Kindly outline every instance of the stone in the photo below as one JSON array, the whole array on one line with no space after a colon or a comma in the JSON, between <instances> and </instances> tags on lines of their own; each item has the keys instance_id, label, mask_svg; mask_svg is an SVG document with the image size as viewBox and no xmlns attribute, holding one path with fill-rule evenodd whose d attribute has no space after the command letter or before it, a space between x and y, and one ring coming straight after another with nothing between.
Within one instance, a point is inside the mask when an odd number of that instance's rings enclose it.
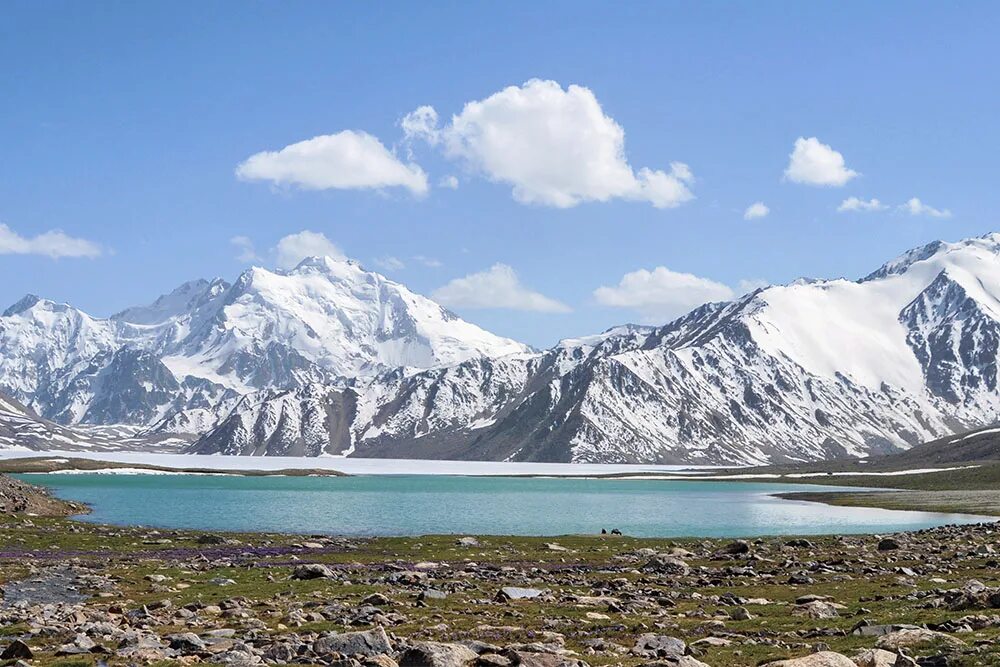
<instances>
[{"instance_id":1,"label":"stone","mask_svg":"<svg viewBox=\"0 0 1000 667\"><path fill-rule=\"evenodd\" d=\"M443 600L448 598L447 593L443 591L435 589L427 589L420 592L418 599L422 601L431 600Z\"/></svg>"},{"instance_id":2,"label":"stone","mask_svg":"<svg viewBox=\"0 0 1000 667\"><path fill-rule=\"evenodd\" d=\"M422 641L413 643L408 649L403 652L398 661L400 667L465 667L473 663L478 659L479 655L467 647L460 644L456 644Z\"/></svg>"},{"instance_id":3,"label":"stone","mask_svg":"<svg viewBox=\"0 0 1000 667\"><path fill-rule=\"evenodd\" d=\"M687 653L686 642L677 638L665 635L657 635L653 633L646 633L639 636L632 650L633 654L643 657L652 658L661 658L671 656L681 656Z\"/></svg>"},{"instance_id":4,"label":"stone","mask_svg":"<svg viewBox=\"0 0 1000 667\"><path fill-rule=\"evenodd\" d=\"M731 619L735 621L743 621L752 620L753 617L749 610L744 607L737 607L730 610L728 614Z\"/></svg>"},{"instance_id":5,"label":"stone","mask_svg":"<svg viewBox=\"0 0 1000 667\"><path fill-rule=\"evenodd\" d=\"M392 604L392 600L380 593L374 593L361 600L361 605L387 606Z\"/></svg>"},{"instance_id":6,"label":"stone","mask_svg":"<svg viewBox=\"0 0 1000 667\"><path fill-rule=\"evenodd\" d=\"M649 559L641 568L643 571L664 574L669 574L686 575L690 573L690 568L687 563L679 558L667 555L659 554Z\"/></svg>"},{"instance_id":7,"label":"stone","mask_svg":"<svg viewBox=\"0 0 1000 667\"><path fill-rule=\"evenodd\" d=\"M852 658L857 667L892 667L896 666L898 654L875 648L877 649L868 649L856 655Z\"/></svg>"},{"instance_id":8,"label":"stone","mask_svg":"<svg viewBox=\"0 0 1000 667\"><path fill-rule=\"evenodd\" d=\"M496 598L499 601L505 601L536 598L544 594L545 590L529 588L509 586L503 588L497 593Z\"/></svg>"},{"instance_id":9,"label":"stone","mask_svg":"<svg viewBox=\"0 0 1000 667\"><path fill-rule=\"evenodd\" d=\"M766 663L763 667L857 667L854 661L843 655L835 652L827 651L821 651L804 657L782 660Z\"/></svg>"},{"instance_id":10,"label":"stone","mask_svg":"<svg viewBox=\"0 0 1000 667\"><path fill-rule=\"evenodd\" d=\"M875 647L896 652L899 648L907 648L929 643L940 643L952 646L963 646L964 642L947 634L921 628L901 630L884 635L877 640Z\"/></svg>"},{"instance_id":11,"label":"stone","mask_svg":"<svg viewBox=\"0 0 1000 667\"><path fill-rule=\"evenodd\" d=\"M456 542L458 546L465 547L476 547L480 546L479 541L474 537L461 537Z\"/></svg>"},{"instance_id":12,"label":"stone","mask_svg":"<svg viewBox=\"0 0 1000 667\"><path fill-rule=\"evenodd\" d=\"M334 578L335 574L328 566L316 563L299 565L295 568L292 574L292 579L301 580L308 580L322 578Z\"/></svg>"},{"instance_id":13,"label":"stone","mask_svg":"<svg viewBox=\"0 0 1000 667\"><path fill-rule=\"evenodd\" d=\"M204 641L196 634L188 632L189 633L180 633L167 636L166 639L169 643L170 648L186 653L191 653L200 651L204 649L206 645Z\"/></svg>"},{"instance_id":14,"label":"stone","mask_svg":"<svg viewBox=\"0 0 1000 667\"><path fill-rule=\"evenodd\" d=\"M726 545L721 549L721 553L732 555L742 555L750 553L751 547L747 541L743 540L737 540Z\"/></svg>"},{"instance_id":15,"label":"stone","mask_svg":"<svg viewBox=\"0 0 1000 667\"><path fill-rule=\"evenodd\" d=\"M20 640L15 640L6 647L0 655L0 660L14 660L19 659L28 660L33 658L33 653L27 644Z\"/></svg>"},{"instance_id":16,"label":"stone","mask_svg":"<svg viewBox=\"0 0 1000 667\"><path fill-rule=\"evenodd\" d=\"M317 639L313 644L313 651L319 655L338 653L346 655L357 655L372 656L392 653L392 645L382 626L374 629L366 631L326 634Z\"/></svg>"},{"instance_id":17,"label":"stone","mask_svg":"<svg viewBox=\"0 0 1000 667\"><path fill-rule=\"evenodd\" d=\"M877 546L877 550L881 552L896 550L901 549L901 543L897 539L893 538L885 538L880 540Z\"/></svg>"},{"instance_id":18,"label":"stone","mask_svg":"<svg viewBox=\"0 0 1000 667\"><path fill-rule=\"evenodd\" d=\"M814 619L828 619L835 618L839 616L838 608L843 606L832 603L819 600L814 601L794 607L792 611L792 616L805 616Z\"/></svg>"},{"instance_id":19,"label":"stone","mask_svg":"<svg viewBox=\"0 0 1000 667\"><path fill-rule=\"evenodd\" d=\"M519 667L588 667L585 662L560 655L552 653L546 653L523 651L518 651L509 651L508 655L512 658L512 662Z\"/></svg>"}]
</instances>

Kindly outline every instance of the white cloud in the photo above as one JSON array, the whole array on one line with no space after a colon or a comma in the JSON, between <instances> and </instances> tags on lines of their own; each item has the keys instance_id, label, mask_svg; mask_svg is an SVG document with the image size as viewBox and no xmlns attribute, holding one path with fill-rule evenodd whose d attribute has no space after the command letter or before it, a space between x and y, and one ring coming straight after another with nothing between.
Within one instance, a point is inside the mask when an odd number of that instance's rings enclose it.
<instances>
[{"instance_id":1,"label":"white cloud","mask_svg":"<svg viewBox=\"0 0 1000 667\"><path fill-rule=\"evenodd\" d=\"M770 213L770 209L762 202L759 201L752 204L745 209L743 216L745 220L751 220L765 217Z\"/></svg>"},{"instance_id":2,"label":"white cloud","mask_svg":"<svg viewBox=\"0 0 1000 667\"><path fill-rule=\"evenodd\" d=\"M857 211L879 211L884 210L888 207L879 200L874 198L868 200L863 200L856 197L849 197L840 204L837 209L838 212Z\"/></svg>"},{"instance_id":3,"label":"white cloud","mask_svg":"<svg viewBox=\"0 0 1000 667\"><path fill-rule=\"evenodd\" d=\"M796 183L820 186L842 186L860 174L846 167L843 155L828 145L822 143L815 137L807 138L799 137L796 141L784 174L785 178Z\"/></svg>"},{"instance_id":4,"label":"white cloud","mask_svg":"<svg viewBox=\"0 0 1000 667\"><path fill-rule=\"evenodd\" d=\"M257 262L261 260L257 253L253 242L249 237L240 235L241 236L235 236L230 239L230 244L236 247L238 251L237 260L241 262L248 263Z\"/></svg>"},{"instance_id":5,"label":"white cloud","mask_svg":"<svg viewBox=\"0 0 1000 667\"><path fill-rule=\"evenodd\" d=\"M405 268L405 263L396 257L392 256L384 256L374 260L375 265L383 269L383 270L392 271L401 270Z\"/></svg>"},{"instance_id":6,"label":"white cloud","mask_svg":"<svg viewBox=\"0 0 1000 667\"><path fill-rule=\"evenodd\" d=\"M94 258L101 255L103 250L99 244L83 239L69 236L59 230L51 230L32 237L26 237L19 234L5 224L0 223L0 255L14 254L19 255L42 255L53 259L64 258Z\"/></svg>"},{"instance_id":7,"label":"white cloud","mask_svg":"<svg viewBox=\"0 0 1000 667\"><path fill-rule=\"evenodd\" d=\"M433 107L425 105L407 114L400 123L407 141L422 140L434 145L439 142L440 136L438 126L439 120L437 112Z\"/></svg>"},{"instance_id":8,"label":"white cloud","mask_svg":"<svg viewBox=\"0 0 1000 667\"><path fill-rule=\"evenodd\" d=\"M437 113L430 107L421 107L405 117L401 123L408 140L420 139L441 148L447 157L461 161L471 170L495 182L511 185L513 197L521 203L568 208L586 202L620 199L648 202L658 208L675 207L695 197L689 188L694 179L689 166L678 162L672 163L668 171L643 168L636 172L626 159L623 128L603 111L593 92L586 87L571 85L565 90L555 81L530 80L522 86L510 86L484 99L470 102L444 126L439 128Z\"/></svg>"},{"instance_id":9,"label":"white cloud","mask_svg":"<svg viewBox=\"0 0 1000 667\"><path fill-rule=\"evenodd\" d=\"M304 259L313 256L327 256L335 258L344 258L344 253L322 233L305 230L300 232L286 236L279 240L274 249L275 263L279 269L292 269Z\"/></svg>"},{"instance_id":10,"label":"white cloud","mask_svg":"<svg viewBox=\"0 0 1000 667\"><path fill-rule=\"evenodd\" d=\"M530 311L558 313L571 312L569 306L535 291L529 289L521 283L514 269L507 265L499 263L484 271L467 275L462 278L456 278L432 293L432 298L448 307L485 308L497 308Z\"/></svg>"},{"instance_id":11,"label":"white cloud","mask_svg":"<svg viewBox=\"0 0 1000 667\"><path fill-rule=\"evenodd\" d=\"M402 187L419 196L428 192L427 176L417 164L404 164L375 137L362 131L345 130L335 134L318 136L311 139L292 144L278 151L264 151L251 156L236 168L236 175L243 180L267 180L279 185L294 185L307 189L319 190L332 189L381 189L393 187Z\"/></svg>"},{"instance_id":12,"label":"white cloud","mask_svg":"<svg viewBox=\"0 0 1000 667\"><path fill-rule=\"evenodd\" d=\"M459 186L459 181L457 177L453 175L449 175L439 180L439 187L450 189L457 189Z\"/></svg>"},{"instance_id":13,"label":"white cloud","mask_svg":"<svg viewBox=\"0 0 1000 667\"><path fill-rule=\"evenodd\" d=\"M424 266L430 268L439 268L444 265L440 260L422 255L414 255L413 259Z\"/></svg>"},{"instance_id":14,"label":"white cloud","mask_svg":"<svg viewBox=\"0 0 1000 667\"><path fill-rule=\"evenodd\" d=\"M708 302L730 300L734 295L733 290L727 285L688 273L675 272L660 265L651 271L642 269L624 275L617 286L602 286L596 289L593 294L598 303L608 306L632 309L638 311L645 322L661 322L681 315L700 305Z\"/></svg>"},{"instance_id":15,"label":"white cloud","mask_svg":"<svg viewBox=\"0 0 1000 667\"><path fill-rule=\"evenodd\" d=\"M919 199L915 197L909 200L904 204L900 206L900 209L905 211L914 216L925 216L939 218L949 218L953 215L949 209L938 209L925 204Z\"/></svg>"}]
</instances>

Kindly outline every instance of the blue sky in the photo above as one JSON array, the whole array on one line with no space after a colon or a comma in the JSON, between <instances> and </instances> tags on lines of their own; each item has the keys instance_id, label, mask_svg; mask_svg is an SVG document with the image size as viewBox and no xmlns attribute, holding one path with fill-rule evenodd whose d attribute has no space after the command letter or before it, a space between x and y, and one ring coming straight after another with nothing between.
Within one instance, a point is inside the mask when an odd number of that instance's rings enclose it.
<instances>
[{"instance_id":1,"label":"blue sky","mask_svg":"<svg viewBox=\"0 0 1000 667\"><path fill-rule=\"evenodd\" d=\"M155 3L6 2L0 12L0 223L0 302L11 303L28 292L71 303L99 316L148 300L193 277L237 277L248 253L231 240L242 236L264 265L274 266L280 239L307 230L323 235L342 252L426 294L436 294L467 320L539 346L627 321L663 321L690 301L738 292L751 281L786 282L800 276L857 278L903 250L937 238L957 239L999 229L996 157L1000 142L1000 71L995 37L1000 27L997 3L459 3ZM335 144L303 166L294 154L266 157L240 179L236 169L253 155L349 130L385 148L367 187L344 186L336 153L353 147ZM406 115L425 104L435 108L439 123L423 134L403 131ZM559 142L527 134L522 151L509 138L547 126L559 128ZM836 211L849 197L880 200L879 210ZM799 138L818 140L789 174L792 149ZM608 129L624 131L623 155L606 154ZM745 219L745 210L758 201L770 210L765 217ZM900 206L914 198L934 209ZM479 100L480 115L462 111ZM500 143L482 143L496 129ZM694 179L671 167L686 164Z\"/></svg>"}]
</instances>

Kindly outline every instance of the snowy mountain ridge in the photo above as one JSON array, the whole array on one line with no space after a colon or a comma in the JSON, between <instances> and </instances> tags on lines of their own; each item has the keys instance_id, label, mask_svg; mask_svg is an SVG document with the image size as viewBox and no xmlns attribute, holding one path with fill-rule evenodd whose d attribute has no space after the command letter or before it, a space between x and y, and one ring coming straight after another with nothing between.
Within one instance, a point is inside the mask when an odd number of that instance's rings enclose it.
<instances>
[{"instance_id":1,"label":"snowy mountain ridge","mask_svg":"<svg viewBox=\"0 0 1000 667\"><path fill-rule=\"evenodd\" d=\"M103 320L63 305L28 296L0 317L0 390L44 416L64 424L140 423L152 439L196 432L190 452L247 455L346 456L541 461L737 464L811 460L898 451L944 435L996 423L1000 414L997 361L1000 350L1000 233L953 243L937 242L906 252L860 280L805 280L761 289L728 302L706 304L661 327L619 326L597 335L563 340L549 350L535 351L464 322L436 304L350 261L312 257L286 273L250 268L232 285L219 280L190 282L152 303Z\"/></svg>"},{"instance_id":2,"label":"snowy mountain ridge","mask_svg":"<svg viewBox=\"0 0 1000 667\"><path fill-rule=\"evenodd\" d=\"M0 390L44 416L67 424L120 422L150 426L183 410L205 410L261 388L298 386L312 382L334 382L400 367L419 369L457 363L476 356L498 356L528 352L530 348L479 329L398 283L366 270L351 260L308 258L288 272L273 272L257 267L246 270L233 285L220 279L189 281L147 306L129 308L107 319L96 318L70 306L28 295L0 316Z\"/></svg>"},{"instance_id":3,"label":"snowy mountain ridge","mask_svg":"<svg viewBox=\"0 0 1000 667\"><path fill-rule=\"evenodd\" d=\"M897 451L941 435L996 422L1000 413L996 362L1000 334L1000 234L953 243L936 243L908 252L861 280L801 280L760 290L728 303L708 304L667 325L650 330L628 326L597 336L564 341L547 352L496 359L478 359L414 374L388 373L349 387L318 385L257 397L238 406L192 447L199 453L338 455L547 461L734 464L809 460Z\"/></svg>"}]
</instances>

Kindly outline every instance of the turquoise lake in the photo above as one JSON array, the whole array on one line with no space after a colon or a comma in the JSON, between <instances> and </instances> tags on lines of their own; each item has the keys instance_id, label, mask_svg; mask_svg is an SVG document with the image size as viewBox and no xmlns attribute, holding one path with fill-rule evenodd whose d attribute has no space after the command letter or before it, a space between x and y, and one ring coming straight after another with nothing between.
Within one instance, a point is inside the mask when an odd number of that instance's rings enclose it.
<instances>
[{"instance_id":1,"label":"turquoise lake","mask_svg":"<svg viewBox=\"0 0 1000 667\"><path fill-rule=\"evenodd\" d=\"M60 497L89 503L95 510L81 520L103 523L212 530L282 532L351 535L490 534L543 535L584 534L617 528L632 536L663 537L695 536L726 537L778 534L865 533L920 529L944 524L986 521L984 517L841 507L775 498L771 493L837 488L749 482L709 482L662 480L618 480L437 476L271 477L194 475L25 474L18 477L50 488Z\"/></svg>"}]
</instances>

